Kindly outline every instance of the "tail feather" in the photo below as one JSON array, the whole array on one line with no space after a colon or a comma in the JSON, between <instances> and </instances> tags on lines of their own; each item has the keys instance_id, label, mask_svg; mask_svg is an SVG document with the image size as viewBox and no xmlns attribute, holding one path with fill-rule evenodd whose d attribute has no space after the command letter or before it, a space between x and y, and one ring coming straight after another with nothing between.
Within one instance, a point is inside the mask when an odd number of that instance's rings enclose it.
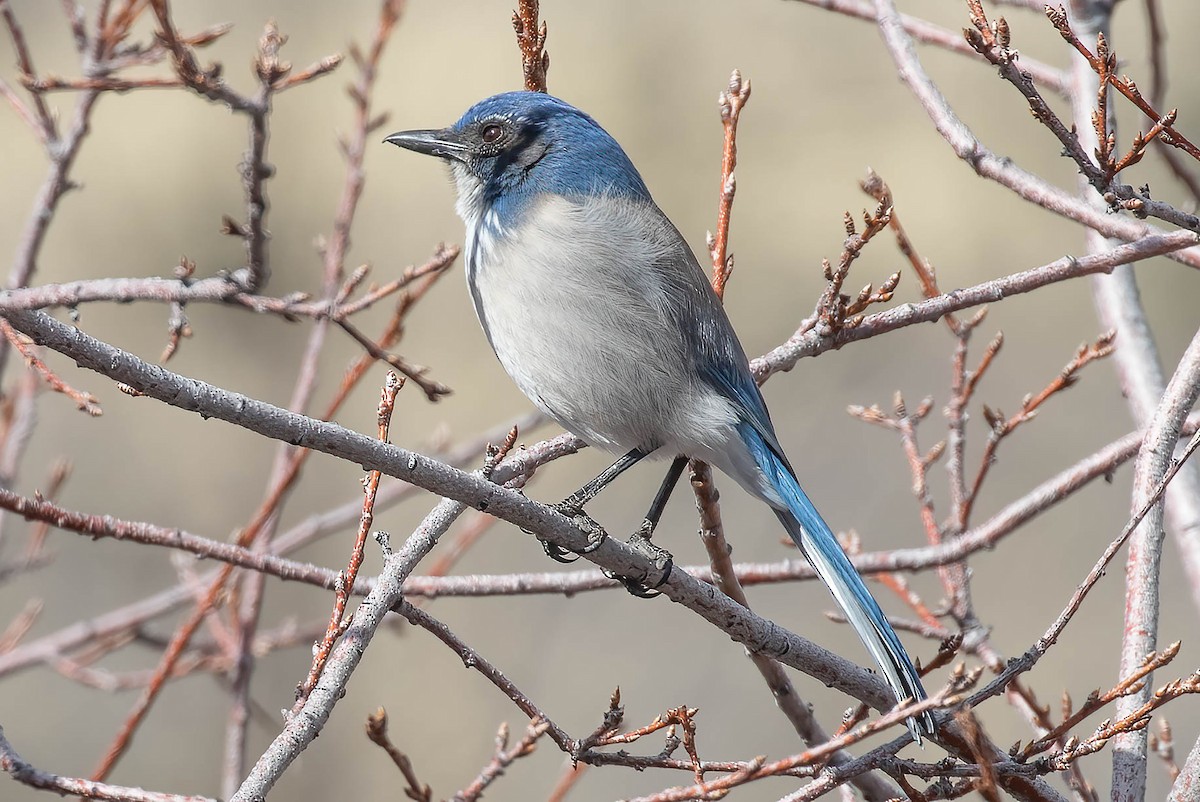
<instances>
[{"instance_id":1,"label":"tail feather","mask_svg":"<svg viewBox=\"0 0 1200 802\"><path fill-rule=\"evenodd\" d=\"M897 700L909 699L917 701L927 698L919 675L898 637L828 526L803 491L786 461L754 434L749 439L759 440L749 444L757 462L787 508L775 511L787 532L828 588L867 649L880 667ZM922 735L933 735L935 727L932 715L927 711L908 720L907 724L915 740L920 744Z\"/></svg>"}]
</instances>

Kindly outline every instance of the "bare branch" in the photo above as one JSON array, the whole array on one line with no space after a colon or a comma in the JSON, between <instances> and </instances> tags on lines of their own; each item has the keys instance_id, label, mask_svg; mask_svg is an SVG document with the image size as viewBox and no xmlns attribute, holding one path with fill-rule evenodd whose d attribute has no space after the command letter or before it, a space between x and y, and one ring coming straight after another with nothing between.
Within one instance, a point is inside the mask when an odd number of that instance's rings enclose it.
<instances>
[{"instance_id":1,"label":"bare branch","mask_svg":"<svg viewBox=\"0 0 1200 802\"><path fill-rule=\"evenodd\" d=\"M33 788L53 791L61 795L81 796L87 799L102 800L109 802L217 802L208 797L152 792L137 788L118 786L76 778L65 777L36 769L15 752L0 727L0 767L15 780Z\"/></svg>"}]
</instances>

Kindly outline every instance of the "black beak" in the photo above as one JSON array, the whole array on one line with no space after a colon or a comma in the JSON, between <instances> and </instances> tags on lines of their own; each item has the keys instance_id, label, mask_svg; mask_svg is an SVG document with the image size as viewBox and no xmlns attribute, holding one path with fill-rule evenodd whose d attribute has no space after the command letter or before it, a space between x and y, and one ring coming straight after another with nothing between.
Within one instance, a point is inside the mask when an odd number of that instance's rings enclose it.
<instances>
[{"instance_id":1,"label":"black beak","mask_svg":"<svg viewBox=\"0 0 1200 802\"><path fill-rule=\"evenodd\" d=\"M418 153L465 162L469 151L468 145L461 135L449 129L439 130L416 130L399 132L386 137L384 141Z\"/></svg>"}]
</instances>

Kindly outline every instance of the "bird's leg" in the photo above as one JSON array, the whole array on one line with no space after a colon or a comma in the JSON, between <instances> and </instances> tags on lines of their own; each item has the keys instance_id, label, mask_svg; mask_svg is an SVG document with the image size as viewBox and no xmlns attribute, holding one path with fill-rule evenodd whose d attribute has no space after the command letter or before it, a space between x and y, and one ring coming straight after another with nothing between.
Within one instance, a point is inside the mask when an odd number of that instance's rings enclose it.
<instances>
[{"instance_id":1,"label":"bird's leg","mask_svg":"<svg viewBox=\"0 0 1200 802\"><path fill-rule=\"evenodd\" d=\"M680 456L673 461L648 510L641 525L630 538L631 545L636 541L644 541L648 543L654 532L659 522L672 493L678 483L687 464L688 458Z\"/></svg>"},{"instance_id":2,"label":"bird's leg","mask_svg":"<svg viewBox=\"0 0 1200 802\"><path fill-rule=\"evenodd\" d=\"M546 541L540 541L547 555L559 562L572 562L581 554L585 554L595 550L603 541L606 535L598 523L584 512L584 506L593 499L610 483L618 476L648 455L650 451L635 448L624 455L574 493L559 503L552 505L557 511L573 520L578 526L589 534L589 545L572 557L568 557L569 551Z\"/></svg>"},{"instance_id":3,"label":"bird's leg","mask_svg":"<svg viewBox=\"0 0 1200 802\"><path fill-rule=\"evenodd\" d=\"M586 483L578 490L559 503L552 506L570 518L572 513L581 513L584 506L592 500L609 484L623 472L647 456L652 452L636 448L621 457L594 478Z\"/></svg>"},{"instance_id":4,"label":"bird's leg","mask_svg":"<svg viewBox=\"0 0 1200 802\"><path fill-rule=\"evenodd\" d=\"M641 525L628 539L628 545L651 560L661 575L659 580L655 585L648 587L643 582L639 582L627 577L618 577L632 594L644 598L651 598L659 594L654 591L668 580L672 567L672 557L670 553L650 540L660 520L669 499L687 464L687 457L679 456L673 461L648 510Z\"/></svg>"}]
</instances>

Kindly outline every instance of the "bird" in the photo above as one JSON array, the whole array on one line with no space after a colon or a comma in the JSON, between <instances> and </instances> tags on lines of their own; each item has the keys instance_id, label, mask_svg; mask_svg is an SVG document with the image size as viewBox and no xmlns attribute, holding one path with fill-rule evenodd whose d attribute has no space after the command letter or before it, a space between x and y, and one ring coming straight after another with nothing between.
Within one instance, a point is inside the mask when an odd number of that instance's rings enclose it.
<instances>
[{"instance_id":1,"label":"bird","mask_svg":"<svg viewBox=\"0 0 1200 802\"><path fill-rule=\"evenodd\" d=\"M772 508L787 533L818 574L877 664L898 701L926 699L919 674L889 622L801 485L779 441L744 350L722 304L683 236L655 203L641 175L619 143L587 113L545 92L511 91L479 100L448 128L400 131L383 141L448 163L457 195L456 210L465 225L465 272L473 306L494 353L517 387L546 414L588 444L623 456L559 506L575 514L616 476L649 455L674 460L637 537L645 547L688 458L707 461ZM907 721L914 740L935 733L933 716L927 711Z\"/></svg>"}]
</instances>

